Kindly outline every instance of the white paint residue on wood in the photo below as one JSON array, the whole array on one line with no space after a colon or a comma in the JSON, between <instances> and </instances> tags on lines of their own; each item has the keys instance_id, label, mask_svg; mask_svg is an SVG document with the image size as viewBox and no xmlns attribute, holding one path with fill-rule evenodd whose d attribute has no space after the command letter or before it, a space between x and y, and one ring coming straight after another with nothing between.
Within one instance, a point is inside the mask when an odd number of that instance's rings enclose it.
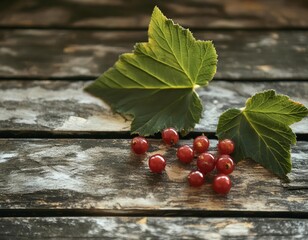
<instances>
[{"instance_id":1,"label":"white paint residue on wood","mask_svg":"<svg viewBox=\"0 0 308 240\"><path fill-rule=\"evenodd\" d=\"M253 48L269 47L273 47L278 44L278 43L277 39L273 36L269 37L266 37L259 40L261 41L256 42L252 42L247 44L248 47Z\"/></svg>"},{"instance_id":2,"label":"white paint residue on wood","mask_svg":"<svg viewBox=\"0 0 308 240\"><path fill-rule=\"evenodd\" d=\"M78 145L61 146L57 146L51 147L50 145L46 147L49 149L42 148L41 151L37 151L28 155L29 158L34 160L37 161L41 162L44 157L53 158L59 157L63 157L64 160L65 158L65 156L70 153L77 153L82 151L80 146Z\"/></svg>"},{"instance_id":3,"label":"white paint residue on wood","mask_svg":"<svg viewBox=\"0 0 308 240\"><path fill-rule=\"evenodd\" d=\"M269 206L269 204L266 199L260 199L260 197L257 201L254 197L254 199L249 199L249 196L248 198L242 201L242 209L249 209L255 211L261 211L265 209L272 209L272 211L287 211L287 207L282 205L278 206Z\"/></svg>"},{"instance_id":4,"label":"white paint residue on wood","mask_svg":"<svg viewBox=\"0 0 308 240\"><path fill-rule=\"evenodd\" d=\"M252 94L257 92L259 91L263 91L267 87L261 82L257 84L259 85L253 85L255 86L243 84L238 86L237 87L237 91L239 94L240 95L244 97L242 97L243 107L244 105L246 100L246 96L247 98L251 96L252 96Z\"/></svg>"},{"instance_id":5,"label":"white paint residue on wood","mask_svg":"<svg viewBox=\"0 0 308 240\"><path fill-rule=\"evenodd\" d=\"M14 152L0 152L0 163L4 163L17 156L18 154Z\"/></svg>"},{"instance_id":6,"label":"white paint residue on wood","mask_svg":"<svg viewBox=\"0 0 308 240\"><path fill-rule=\"evenodd\" d=\"M36 124L37 118L40 113L38 112L26 109L19 109L18 111L14 110L9 110L2 108L0 108L0 121L11 121L18 124Z\"/></svg>"},{"instance_id":7,"label":"white paint residue on wood","mask_svg":"<svg viewBox=\"0 0 308 240\"><path fill-rule=\"evenodd\" d=\"M87 153L82 151L81 147L77 145L72 145L65 147L58 146L53 147L47 146L40 146L42 150L28 155L25 161L34 161L36 165L30 164L28 168L12 172L9 176L8 187L8 191L13 193L20 192L20 193L46 190L65 189L81 192L88 188L85 185L85 179L79 176L86 175L86 171L92 171L94 167L91 161L87 162L86 161L91 160L91 156L87 157ZM82 167L80 167L80 162L86 162ZM63 162L59 162L59 157L63 158ZM67 154L73 154L67 157ZM47 147L48 150L44 148Z\"/></svg>"},{"instance_id":8,"label":"white paint residue on wood","mask_svg":"<svg viewBox=\"0 0 308 240\"><path fill-rule=\"evenodd\" d=\"M0 102L12 101L17 102L32 102L36 104L42 101L46 102L53 101L72 101L83 105L88 104L95 105L102 109L102 114L99 114L85 118L77 116L70 116L63 122L59 123L59 125L53 126L49 122L45 123L44 119L40 119L39 124L48 127L55 127L55 130L71 131L69 130L78 131L119 131L117 130L128 131L130 128L130 121L126 120L118 114L114 114L110 111L110 107L101 100L83 91L84 83L77 82L71 84L69 89L50 90L40 87L36 87L21 89L0 90ZM38 119L42 113L29 109L8 110L4 108L0 108L1 115L0 116L0 121L4 121L9 120L19 124L38 124Z\"/></svg>"},{"instance_id":9,"label":"white paint residue on wood","mask_svg":"<svg viewBox=\"0 0 308 240\"><path fill-rule=\"evenodd\" d=\"M115 152L124 156L128 155L130 150L111 147L94 147L83 150L81 146L74 144L67 146L54 146L46 144L36 145L29 143L25 148L29 150L29 154L18 160L21 162L29 162L26 167L11 172L7 179L6 191L12 193L23 193L41 191L62 189L86 193L101 195L107 194L115 189L109 188L114 180L110 175L103 173L95 173L97 166L97 160L99 157L107 155L111 157ZM5 155L5 160L8 160L15 155Z\"/></svg>"},{"instance_id":10,"label":"white paint residue on wood","mask_svg":"<svg viewBox=\"0 0 308 240\"><path fill-rule=\"evenodd\" d=\"M78 179L71 177L69 172L64 173L54 170L50 170L46 167L38 168L40 172L39 176L29 173L25 172L12 172L8 177L8 182L6 187L6 191L13 194L16 193L22 194L25 193L29 193L39 191L53 190L64 189L81 192L84 187L82 181Z\"/></svg>"},{"instance_id":11,"label":"white paint residue on wood","mask_svg":"<svg viewBox=\"0 0 308 240\"><path fill-rule=\"evenodd\" d=\"M94 104L99 106L107 110L111 108L101 100L83 91L83 83L78 82L70 85L68 89L61 89L55 90L45 89L41 87L36 87L21 89L13 89L13 88L6 90L0 90L0 101L3 102L8 101L21 102L28 101L26 102L33 101L42 101L46 102L51 101L74 101L80 104Z\"/></svg>"},{"instance_id":12,"label":"white paint residue on wood","mask_svg":"<svg viewBox=\"0 0 308 240\"><path fill-rule=\"evenodd\" d=\"M90 221L92 224L92 226L96 226L94 228L90 228L88 234L90 235L88 236L95 235L96 235L103 232L110 232L113 236L115 231L118 231L118 225L114 218L91 218Z\"/></svg>"},{"instance_id":13,"label":"white paint residue on wood","mask_svg":"<svg viewBox=\"0 0 308 240\"><path fill-rule=\"evenodd\" d=\"M253 226L251 223L231 223L233 224L229 224L218 232L223 236L233 237L240 236L249 236L250 229L254 227Z\"/></svg>"},{"instance_id":14,"label":"white paint residue on wood","mask_svg":"<svg viewBox=\"0 0 308 240\"><path fill-rule=\"evenodd\" d=\"M63 164L66 164L65 158L65 154L76 151L80 151L80 147L76 145L66 147L53 147L49 148L49 151L44 150L28 155L27 161L35 161L37 166L34 168L23 169L22 172L12 172L9 177L9 190L12 192L17 192L38 191L48 189L71 189L76 191L81 190L82 182L72 176L74 172L72 166L62 167L61 169L61 165L52 165L53 158L63 156ZM44 158L48 157L49 161L44 159Z\"/></svg>"},{"instance_id":15,"label":"white paint residue on wood","mask_svg":"<svg viewBox=\"0 0 308 240\"><path fill-rule=\"evenodd\" d=\"M90 75L91 73L91 71L87 68L86 68L79 66L72 66L71 69L72 72L77 74L84 75Z\"/></svg>"},{"instance_id":16,"label":"white paint residue on wood","mask_svg":"<svg viewBox=\"0 0 308 240\"><path fill-rule=\"evenodd\" d=\"M50 170L46 168L43 176L35 176L28 178L24 178L28 180L23 182L23 188L34 191L50 190L65 189L81 192L83 191L84 187L83 179L77 178L75 178L71 172L67 171L63 172L59 171L55 168L55 170ZM24 177L26 177L25 174Z\"/></svg>"},{"instance_id":17,"label":"white paint residue on wood","mask_svg":"<svg viewBox=\"0 0 308 240\"><path fill-rule=\"evenodd\" d=\"M205 92L204 89L200 88L201 89L197 89L197 91L200 97L210 97L215 99L215 98L219 99L224 98L228 98L232 99L235 97L237 97L236 93L232 88L232 84L229 85L231 86L226 86L220 85L217 82L215 86L208 85L210 86L208 87Z\"/></svg>"},{"instance_id":18,"label":"white paint residue on wood","mask_svg":"<svg viewBox=\"0 0 308 240\"><path fill-rule=\"evenodd\" d=\"M114 201L99 203L98 202L96 208L112 208L116 209L129 208L145 208L154 209L166 205L166 203L165 203L160 200L155 198L156 197L152 194L148 194L148 195L143 198L143 197L136 198L124 197L115 198Z\"/></svg>"},{"instance_id":19,"label":"white paint residue on wood","mask_svg":"<svg viewBox=\"0 0 308 240\"><path fill-rule=\"evenodd\" d=\"M123 118L118 115L101 115L97 116L91 116L87 118L83 118L74 116L70 116L61 126L55 129L56 130L63 130L67 131L71 130L76 131L84 131L85 129L88 131L117 131L121 130L125 131L129 131L130 127L130 123L129 121L125 121Z\"/></svg>"},{"instance_id":20,"label":"white paint residue on wood","mask_svg":"<svg viewBox=\"0 0 308 240\"><path fill-rule=\"evenodd\" d=\"M63 159L63 162L86 162L95 161L100 155L105 154L110 154L114 153L119 154L128 154L131 149L124 149L112 147L98 147L98 146L90 148L83 150L80 145L58 146L53 146L46 144L41 145L35 144L29 144L24 147L32 148L36 147L35 152L28 155L29 158L34 160L38 162L44 162L45 165L44 158L52 158L59 159ZM39 147L42 150L38 150Z\"/></svg>"}]
</instances>

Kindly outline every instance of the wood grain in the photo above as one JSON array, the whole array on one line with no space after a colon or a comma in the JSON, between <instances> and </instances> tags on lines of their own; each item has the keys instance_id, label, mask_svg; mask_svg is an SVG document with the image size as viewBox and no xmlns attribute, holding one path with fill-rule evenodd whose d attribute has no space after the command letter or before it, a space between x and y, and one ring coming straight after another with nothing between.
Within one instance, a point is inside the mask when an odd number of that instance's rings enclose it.
<instances>
[{"instance_id":1,"label":"wood grain","mask_svg":"<svg viewBox=\"0 0 308 240\"><path fill-rule=\"evenodd\" d=\"M303 0L283 1L285 0L257 0L253 1L245 0L235 0L231 1L221 0L179 0L175 1L155 0L151 1L137 0L103 0L47 0L41 1L37 0L27 1L17 0L19 1L2 0L0 4L0 26L19 27L40 27L99 28L144 28L148 26L149 18L155 5L159 6L166 16L173 19L183 25L194 28L277 28L308 27L308 19L307 14L308 6L307 1Z\"/></svg>"},{"instance_id":2,"label":"wood grain","mask_svg":"<svg viewBox=\"0 0 308 240\"><path fill-rule=\"evenodd\" d=\"M230 212L244 213L249 212L258 216L258 212L266 213L272 216L280 212L297 216L308 213L308 187L307 183L308 169L301 167L306 164L307 142L298 142L292 149L293 169L289 176L294 186L290 188L283 182L262 167L250 161L243 161L238 164L231 177L233 184L231 191L228 196L220 196L214 193L210 184L212 177L208 176L206 185L199 188L192 188L187 185L187 174L194 168L195 163L188 165L180 164L176 157L176 149L167 147L159 140L149 139L151 145L148 156L157 153L163 154L167 160L166 171L162 174L151 174L148 168L146 156L136 156L130 152L130 140L112 139L28 139L0 139L0 211L4 210L33 209L33 213L38 210L75 209L84 211L89 210L93 214L134 214L161 211L160 216L166 211L176 211L181 210L185 212L192 211L199 216L207 216L208 212L217 212L217 216L221 217ZM217 141L211 140L211 147L210 151L214 153ZM184 140L179 144L191 144L192 140ZM298 170L302 171L299 179ZM298 187L293 187L298 183Z\"/></svg>"},{"instance_id":3,"label":"wood grain","mask_svg":"<svg viewBox=\"0 0 308 240\"><path fill-rule=\"evenodd\" d=\"M3 240L11 240L28 238L31 239L94 239L98 238L103 239L168 239L206 239L210 240L239 239L306 239L308 236L308 220L300 219L283 219L271 218L267 219L255 218L181 218L135 217L86 217L74 218L70 217L62 218L4 218L0 219L0 238Z\"/></svg>"},{"instance_id":4,"label":"wood grain","mask_svg":"<svg viewBox=\"0 0 308 240\"><path fill-rule=\"evenodd\" d=\"M2 30L0 34L0 78L40 78L79 78L94 79L114 64L120 54L132 51L134 43L147 41L146 31L97 31L21 30L12 30L8 31ZM308 56L307 51L308 31L222 31L218 32L202 31L197 31L193 33L197 39L212 40L216 46L219 57L216 79L256 80L277 79L285 79L308 80Z\"/></svg>"},{"instance_id":5,"label":"wood grain","mask_svg":"<svg viewBox=\"0 0 308 240\"><path fill-rule=\"evenodd\" d=\"M100 100L91 96L83 91L83 87L91 82L77 81L78 82L67 81L10 81L0 81L0 131L26 131L34 133L40 131L59 134L64 133L74 134L87 133L91 134L101 132L127 132L130 128L130 121L126 120L118 114L113 114L109 107ZM269 89L275 89L278 93L288 95L292 99L308 106L308 82L302 82L285 81L273 82L243 82L213 81L205 88L199 88L197 91L204 105L204 113L200 123L196 125L195 131L210 133L215 133L219 117L221 113L230 108L240 108L244 106L246 101L253 93ZM308 118L304 118L301 122L292 125L292 129L299 134L308 134Z\"/></svg>"},{"instance_id":6,"label":"wood grain","mask_svg":"<svg viewBox=\"0 0 308 240\"><path fill-rule=\"evenodd\" d=\"M151 146L148 155L136 156L130 152L130 139L118 139L125 133L129 134L129 121L112 112L106 104L82 91L83 87L113 65L121 53L131 52L136 42L147 41L146 29L154 6L158 5L166 15L182 25L191 28L198 39L213 40L219 55L218 72L209 87L197 90L205 106L204 118L196 127L196 131L214 135L218 117L223 111L231 107L242 107L249 96L255 92L267 89L274 89L308 106L308 47L308 4L306 0L254 0L203 0L152 1L136 0L36 0L22 1L1 0L0 5L0 219L0 239L96 239L100 238L133 239L181 239L308 239L308 185L307 152L308 117L291 127L301 139L292 149L293 170L289 175L290 182L282 181L259 165L247 160L239 163L231 177L234 186L228 196L218 196L211 188L212 175L208 176L205 185L200 188L189 188L186 177L196 164L181 165L176 158L176 149L164 146L160 140L149 139ZM148 156L156 153L164 154L168 162L165 173L158 175L150 173L147 164ZM28 139L19 137L55 136L57 139ZM211 140L210 151L214 153L217 141ZM191 140L181 140L181 144L192 144ZM61 140L61 136L75 136ZM110 139L88 139L106 137Z\"/></svg>"}]
</instances>

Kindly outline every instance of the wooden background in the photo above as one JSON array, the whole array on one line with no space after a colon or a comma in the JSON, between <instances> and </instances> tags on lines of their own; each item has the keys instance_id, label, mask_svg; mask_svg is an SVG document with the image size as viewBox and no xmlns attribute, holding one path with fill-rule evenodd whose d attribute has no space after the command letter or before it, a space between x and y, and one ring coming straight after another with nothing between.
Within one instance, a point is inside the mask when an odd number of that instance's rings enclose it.
<instances>
[{"instance_id":1,"label":"wooden background","mask_svg":"<svg viewBox=\"0 0 308 240\"><path fill-rule=\"evenodd\" d=\"M208 183L197 189L187 186L186 177L192 167L179 164L175 157L175 148L166 148L159 139L151 138L150 154L161 153L167 156L168 164L165 173L157 176L150 173L147 164L147 157L137 157L130 153L129 122L110 111L109 107L101 101L83 92L83 88L112 65L121 53L130 52L135 42L147 41L147 28L154 5L161 8L165 15L182 25L190 28L198 39L213 40L219 56L218 70L214 80L208 87L197 90L204 104L204 116L189 138L204 132L211 138L211 152L216 148L215 132L219 115L228 108L244 106L246 99L258 91L272 89L308 106L308 2L304 0L285 1L281 0L179 0L175 1L115 0L34 0L24 1L1 0L0 8L0 239L73 239L77 238L156 239L160 237L166 239L241 239L245 238L296 239L308 239L308 172L307 168L308 138L308 117L291 127L297 135L298 143L292 147L293 170L288 177L292 180L288 183L282 181L257 164L246 160L238 164L232 178L234 186L228 196L216 196ZM180 144L191 144L191 139L183 139Z\"/></svg>"}]
</instances>

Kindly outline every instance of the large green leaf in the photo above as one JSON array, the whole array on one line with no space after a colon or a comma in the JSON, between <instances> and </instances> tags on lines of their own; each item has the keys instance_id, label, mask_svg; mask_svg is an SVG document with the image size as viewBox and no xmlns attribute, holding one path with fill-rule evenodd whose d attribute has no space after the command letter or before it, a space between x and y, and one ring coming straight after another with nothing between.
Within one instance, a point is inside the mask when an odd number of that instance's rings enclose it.
<instances>
[{"instance_id":1,"label":"large green leaf","mask_svg":"<svg viewBox=\"0 0 308 240\"><path fill-rule=\"evenodd\" d=\"M299 121L308 114L307 108L301 104L290 100L286 95L277 95L272 89L264 92L256 94L247 100L245 109L229 109L220 116L217 131L217 135L219 139L230 138L235 142L236 147L233 156L237 162L246 158L250 158L259 163L274 173L281 177L285 177L291 170L290 145L296 143L296 136L292 131L289 125Z\"/></svg>"},{"instance_id":2,"label":"large green leaf","mask_svg":"<svg viewBox=\"0 0 308 240\"><path fill-rule=\"evenodd\" d=\"M172 20L166 18L156 6L152 15L148 31L149 39L147 43L136 43L133 53L128 53L121 55L113 67L109 69L93 83L86 88L85 90L109 103L115 112L132 115L134 119L131 125L131 129L132 133L138 133L141 135L151 135L167 127L173 127L179 130L189 131L200 120L202 111L202 104L194 88L200 86L205 86L213 77L216 71L217 57L215 49L211 41L203 41L195 40L190 31L178 25L174 24Z\"/></svg>"}]
</instances>

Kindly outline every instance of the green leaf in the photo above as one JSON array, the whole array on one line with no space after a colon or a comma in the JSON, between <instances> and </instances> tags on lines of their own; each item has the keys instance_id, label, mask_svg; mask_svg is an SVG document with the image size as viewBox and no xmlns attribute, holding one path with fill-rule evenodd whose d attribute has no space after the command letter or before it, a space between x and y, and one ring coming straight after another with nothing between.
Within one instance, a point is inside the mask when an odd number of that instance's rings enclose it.
<instances>
[{"instance_id":1,"label":"green leaf","mask_svg":"<svg viewBox=\"0 0 308 240\"><path fill-rule=\"evenodd\" d=\"M121 55L113 67L109 69L93 83L84 90L102 99L110 105L114 111L126 115L130 115L134 118L131 125L131 132L146 136L153 134L167 127L173 127L179 130L190 131L201 118L202 108L202 104L195 90L199 86L205 86L213 77L216 71L217 57L215 49L211 41L200 41L195 39L190 31L178 25L174 24L172 20L166 18L157 7L155 7L152 16L148 32L149 38L147 43L136 43L133 53L126 53Z\"/></svg>"},{"instance_id":2,"label":"green leaf","mask_svg":"<svg viewBox=\"0 0 308 240\"><path fill-rule=\"evenodd\" d=\"M220 116L217 131L217 135L219 139L229 138L233 140L236 146L233 156L236 162L246 158L250 158L259 163L272 172L281 177L285 177L291 170L290 145L296 143L296 136L292 131L289 125L299 121L308 114L308 109L303 105L297 102L292 101L285 95L277 95L273 89L256 94L247 100L245 109L229 109Z\"/></svg>"}]
</instances>

